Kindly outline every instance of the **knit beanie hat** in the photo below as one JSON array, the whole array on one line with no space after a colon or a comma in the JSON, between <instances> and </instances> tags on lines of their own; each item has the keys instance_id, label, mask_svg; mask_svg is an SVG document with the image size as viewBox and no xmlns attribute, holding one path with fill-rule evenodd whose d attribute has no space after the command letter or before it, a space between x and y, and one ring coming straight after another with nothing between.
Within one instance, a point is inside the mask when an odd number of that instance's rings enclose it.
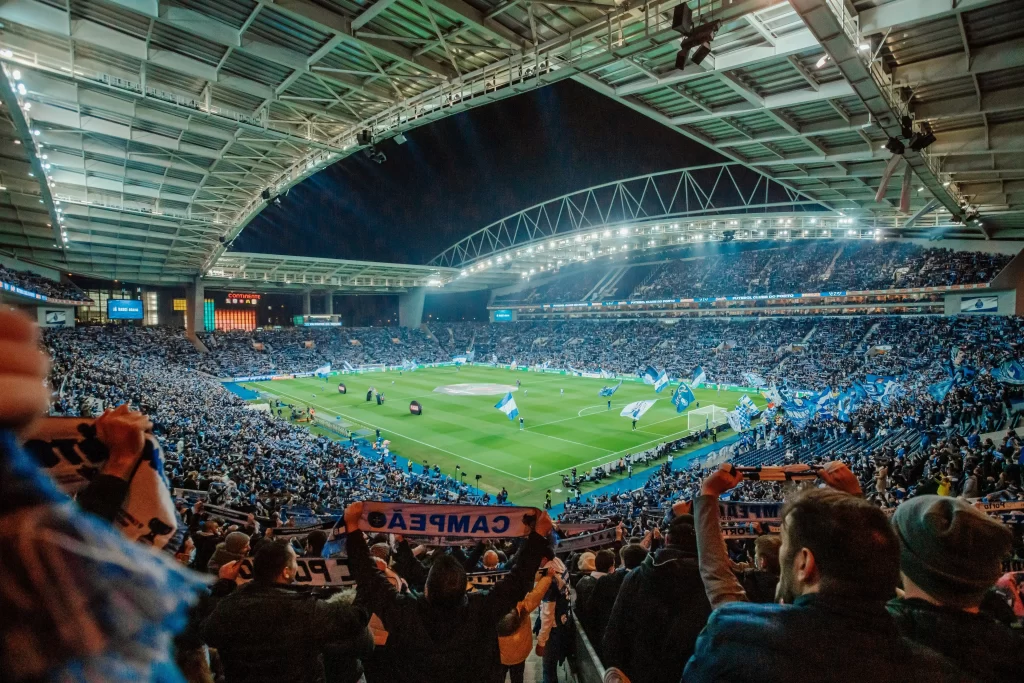
<instances>
[{"instance_id":1,"label":"knit beanie hat","mask_svg":"<svg viewBox=\"0 0 1024 683\"><path fill-rule=\"evenodd\" d=\"M976 606L1002 573L1001 563L1011 548L1012 538L1010 531L963 499L933 495L923 495L906 501L896 509L893 521L901 546L900 570L921 589L945 605L961 608Z\"/></svg>"},{"instance_id":2,"label":"knit beanie hat","mask_svg":"<svg viewBox=\"0 0 1024 683\"><path fill-rule=\"evenodd\" d=\"M225 549L229 552L235 554L241 554L243 550L249 543L249 537L245 534L241 532L230 532L225 539Z\"/></svg>"}]
</instances>

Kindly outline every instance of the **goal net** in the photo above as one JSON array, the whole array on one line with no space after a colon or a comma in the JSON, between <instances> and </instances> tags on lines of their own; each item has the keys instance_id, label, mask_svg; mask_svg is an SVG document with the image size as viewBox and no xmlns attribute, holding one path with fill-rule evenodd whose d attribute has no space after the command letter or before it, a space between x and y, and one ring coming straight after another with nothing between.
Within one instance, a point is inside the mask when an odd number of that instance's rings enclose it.
<instances>
[{"instance_id":1,"label":"goal net","mask_svg":"<svg viewBox=\"0 0 1024 683\"><path fill-rule=\"evenodd\" d=\"M709 405L687 411L688 423L687 428L692 433L709 427L713 427L728 423L727 413L726 409L716 405Z\"/></svg>"}]
</instances>

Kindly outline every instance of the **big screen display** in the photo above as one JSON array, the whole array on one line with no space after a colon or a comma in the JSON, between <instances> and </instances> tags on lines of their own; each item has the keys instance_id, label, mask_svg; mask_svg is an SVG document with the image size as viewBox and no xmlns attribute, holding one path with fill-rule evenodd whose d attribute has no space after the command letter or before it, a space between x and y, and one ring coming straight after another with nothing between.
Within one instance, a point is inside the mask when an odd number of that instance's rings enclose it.
<instances>
[{"instance_id":1,"label":"big screen display","mask_svg":"<svg viewBox=\"0 0 1024 683\"><path fill-rule=\"evenodd\" d=\"M139 320L143 319L143 305L141 300L108 300L107 305L107 317L111 320Z\"/></svg>"}]
</instances>

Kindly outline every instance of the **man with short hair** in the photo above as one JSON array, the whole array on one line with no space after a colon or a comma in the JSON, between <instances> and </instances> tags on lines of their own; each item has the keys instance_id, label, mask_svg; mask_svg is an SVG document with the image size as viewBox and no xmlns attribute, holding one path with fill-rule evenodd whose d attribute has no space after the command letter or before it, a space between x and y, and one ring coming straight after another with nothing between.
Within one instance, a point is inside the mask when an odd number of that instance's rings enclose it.
<instances>
[{"instance_id":1,"label":"man with short hair","mask_svg":"<svg viewBox=\"0 0 1024 683\"><path fill-rule=\"evenodd\" d=\"M712 609L705 594L698 567L696 541L692 517L684 515L673 520L666 536L666 546L645 560L642 565L626 576L615 600L603 638L603 663L608 667L619 668L633 683L678 683L684 667L693 651L694 644Z\"/></svg>"},{"instance_id":2,"label":"man with short hair","mask_svg":"<svg viewBox=\"0 0 1024 683\"><path fill-rule=\"evenodd\" d=\"M619 553L622 568L599 578L595 586L590 602L591 624L587 626L587 634L595 650L601 655L603 648L603 641L606 630L618 593L625 578L631 571L642 565L649 555L645 547L637 543L630 543L623 546Z\"/></svg>"},{"instance_id":3,"label":"man with short hair","mask_svg":"<svg viewBox=\"0 0 1024 683\"><path fill-rule=\"evenodd\" d=\"M253 561L253 580L222 598L202 626L203 641L219 651L224 668L226 683L297 683L318 682L324 680L324 671L320 656L327 645L342 645L358 657L372 650L372 639L367 628L368 616L363 610L346 604L321 601L306 593L295 592L287 588L295 579L298 566L296 553L288 543L268 541L262 544ZM222 578L232 578L224 574L230 567L222 567ZM237 562L233 573L238 576Z\"/></svg>"},{"instance_id":4,"label":"man with short hair","mask_svg":"<svg viewBox=\"0 0 1024 683\"><path fill-rule=\"evenodd\" d=\"M364 534L358 528L363 503L353 503L345 511L350 571L357 584L357 602L379 617L389 634L387 645L392 680L408 683L496 683L502 679L502 669L498 649L498 623L530 591L542 557L551 552L547 537L552 528L550 517L542 511L533 523L533 531L523 544L510 572L487 593L466 593L467 578L463 564L452 555L442 554L435 559L427 575L424 594L399 593L371 561Z\"/></svg>"},{"instance_id":5,"label":"man with short hair","mask_svg":"<svg viewBox=\"0 0 1024 683\"><path fill-rule=\"evenodd\" d=\"M894 596L899 574L899 543L883 511L858 496L831 488L802 490L785 503L781 512L780 580L776 596L783 604L750 604L731 570L714 574L707 554L720 556L726 552L719 529L711 539L706 528L717 521L718 496L741 482L743 475L728 463L703 483L702 494L694 502L700 536L701 568L712 604L721 605L712 613L684 673L684 681L786 681L810 678L816 681L892 683L911 681L969 681L954 665L936 653L902 638L885 609L885 601ZM851 492L860 488L853 473L839 463L830 463L819 475L832 486Z\"/></svg>"},{"instance_id":6,"label":"man with short hair","mask_svg":"<svg viewBox=\"0 0 1024 683\"><path fill-rule=\"evenodd\" d=\"M615 553L611 550L605 549L599 551L594 558L594 569L587 575L580 578L575 587L576 592L575 611L586 633L591 637L596 633L592 598L599 579L605 576L615 568Z\"/></svg>"},{"instance_id":7,"label":"man with short hair","mask_svg":"<svg viewBox=\"0 0 1024 683\"><path fill-rule=\"evenodd\" d=\"M770 603L775 601L776 589L779 581L781 537L771 535L763 535L755 539L755 547L754 568L743 571L740 575L740 579L747 594L749 601L757 603Z\"/></svg>"},{"instance_id":8,"label":"man with short hair","mask_svg":"<svg viewBox=\"0 0 1024 683\"><path fill-rule=\"evenodd\" d=\"M1013 536L1008 529L964 500L937 496L921 496L904 502L895 512L893 523L900 542L901 572L905 595L889 602L887 607L902 635L941 654L979 681L1010 681L1024 676L1024 638L979 608L987 592L1000 578L1002 561L1010 551Z\"/></svg>"},{"instance_id":9,"label":"man with short hair","mask_svg":"<svg viewBox=\"0 0 1024 683\"><path fill-rule=\"evenodd\" d=\"M317 529L309 533L306 538L305 547L303 557L310 558L318 558L322 557L323 551L327 541L327 535L325 531Z\"/></svg>"}]
</instances>

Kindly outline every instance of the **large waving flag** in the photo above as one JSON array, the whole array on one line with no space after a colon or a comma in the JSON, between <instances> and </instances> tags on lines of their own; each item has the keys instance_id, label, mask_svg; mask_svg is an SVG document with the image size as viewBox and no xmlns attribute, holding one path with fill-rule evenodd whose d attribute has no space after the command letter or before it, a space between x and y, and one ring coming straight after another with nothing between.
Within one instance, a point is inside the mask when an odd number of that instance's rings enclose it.
<instances>
[{"instance_id":1,"label":"large waving flag","mask_svg":"<svg viewBox=\"0 0 1024 683\"><path fill-rule=\"evenodd\" d=\"M938 382L927 387L928 392L937 403L942 403L949 392L952 388L953 384L953 379L946 379Z\"/></svg>"},{"instance_id":2,"label":"large waving flag","mask_svg":"<svg viewBox=\"0 0 1024 683\"><path fill-rule=\"evenodd\" d=\"M868 374L866 377L866 381L862 386L866 396L885 407L889 406L893 398L897 397L901 391L901 385L898 377L890 376L883 376Z\"/></svg>"},{"instance_id":3,"label":"large waving flag","mask_svg":"<svg viewBox=\"0 0 1024 683\"><path fill-rule=\"evenodd\" d=\"M831 407L832 412L835 418L844 422L849 422L852 414L855 410L859 402L860 397L859 393L855 388L851 387L840 394L838 398Z\"/></svg>"},{"instance_id":4,"label":"large waving flag","mask_svg":"<svg viewBox=\"0 0 1024 683\"><path fill-rule=\"evenodd\" d=\"M752 399L748 395L744 394L739 401L739 405L746 409L749 416L753 417L758 415L761 411L754 403Z\"/></svg>"},{"instance_id":5,"label":"large waving flag","mask_svg":"<svg viewBox=\"0 0 1024 683\"><path fill-rule=\"evenodd\" d=\"M661 371L657 377L654 384L654 388L656 393L660 393L669 383L669 379L667 374L665 371Z\"/></svg>"},{"instance_id":6,"label":"large waving flag","mask_svg":"<svg viewBox=\"0 0 1024 683\"><path fill-rule=\"evenodd\" d=\"M745 382L747 382L750 387L759 388L767 386L767 383L763 376L758 373L752 372L745 372L741 374Z\"/></svg>"},{"instance_id":7,"label":"large waving flag","mask_svg":"<svg viewBox=\"0 0 1024 683\"><path fill-rule=\"evenodd\" d=\"M802 428L808 424L813 416L817 408L816 404L801 398L795 397L781 404L787 418L798 428Z\"/></svg>"},{"instance_id":8,"label":"large waving flag","mask_svg":"<svg viewBox=\"0 0 1024 683\"><path fill-rule=\"evenodd\" d=\"M603 397L609 397L613 395L621 385L622 381L620 380L617 385L611 386L605 386L599 391L599 395Z\"/></svg>"},{"instance_id":9,"label":"large waving flag","mask_svg":"<svg viewBox=\"0 0 1024 683\"><path fill-rule=\"evenodd\" d=\"M744 406L740 405L736 410L727 412L726 415L728 423L733 430L737 432L742 432L750 429L750 414Z\"/></svg>"},{"instance_id":10,"label":"large waving flag","mask_svg":"<svg viewBox=\"0 0 1024 683\"><path fill-rule=\"evenodd\" d=\"M329 363L318 368L314 372L315 376L320 377L324 376L329 374L331 370L331 364Z\"/></svg>"},{"instance_id":11,"label":"large waving flag","mask_svg":"<svg viewBox=\"0 0 1024 683\"><path fill-rule=\"evenodd\" d=\"M1001 364L998 368L993 368L990 372L991 376L997 381L1006 384L1013 384L1017 385L1024 384L1024 366L1019 360L1007 360Z\"/></svg>"},{"instance_id":12,"label":"large waving flag","mask_svg":"<svg viewBox=\"0 0 1024 683\"><path fill-rule=\"evenodd\" d=\"M652 400L642 400L631 403L625 406L620 413L620 416L629 417L633 419L638 419L652 407L656 401L656 399Z\"/></svg>"},{"instance_id":13,"label":"large waving flag","mask_svg":"<svg viewBox=\"0 0 1024 683\"><path fill-rule=\"evenodd\" d=\"M511 392L509 392L494 406L507 416L509 420L514 420L519 414L515 400Z\"/></svg>"},{"instance_id":14,"label":"large waving flag","mask_svg":"<svg viewBox=\"0 0 1024 683\"><path fill-rule=\"evenodd\" d=\"M657 380L659 373L653 366L648 366L644 371L639 374L644 383L650 385L654 385Z\"/></svg>"},{"instance_id":15,"label":"large waving flag","mask_svg":"<svg viewBox=\"0 0 1024 683\"><path fill-rule=\"evenodd\" d=\"M695 401L695 397L690 387L685 384L680 382L671 399L672 402L676 407L678 413L685 411L689 405Z\"/></svg>"},{"instance_id":16,"label":"large waving flag","mask_svg":"<svg viewBox=\"0 0 1024 683\"><path fill-rule=\"evenodd\" d=\"M691 385L694 387L699 387L707 381L707 376L702 367L698 366L693 370Z\"/></svg>"}]
</instances>

